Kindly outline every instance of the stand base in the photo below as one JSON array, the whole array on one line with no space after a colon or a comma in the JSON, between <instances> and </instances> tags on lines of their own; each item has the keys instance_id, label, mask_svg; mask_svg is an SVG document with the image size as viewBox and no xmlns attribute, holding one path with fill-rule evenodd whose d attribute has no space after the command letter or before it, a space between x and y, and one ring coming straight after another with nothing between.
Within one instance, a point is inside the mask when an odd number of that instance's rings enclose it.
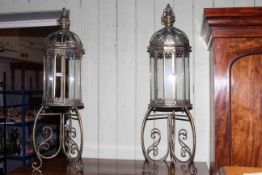
<instances>
[{"instance_id":1,"label":"stand base","mask_svg":"<svg viewBox=\"0 0 262 175\"><path fill-rule=\"evenodd\" d=\"M188 107L176 108L170 111L170 107L168 110L161 110L162 114L157 114L158 111L154 108L150 106L147 111L144 118L142 125L141 132L141 142L143 154L146 161L162 161L166 160L169 155L173 162L178 162L184 164L190 164L194 161L196 142L196 135L195 128L192 116L189 111ZM160 120L162 119L167 120L167 148L165 154L162 156L158 156L158 152L159 148L158 147L161 140L161 133L159 129L155 127L151 130L151 137L154 141L146 150L145 144L145 140L144 138L146 125L148 121L156 120ZM185 142L188 136L188 133L186 129L180 129L178 132L178 142L181 147L180 151L181 153L180 157L177 156L175 150L175 123L177 120L189 122L191 127L192 133L192 148L189 147ZM183 113L183 115L176 114L178 111Z\"/></svg>"},{"instance_id":2,"label":"stand base","mask_svg":"<svg viewBox=\"0 0 262 175\"><path fill-rule=\"evenodd\" d=\"M83 129L82 124L81 117L78 111L77 107L72 106L68 107L53 108L49 106L42 106L37 115L34 122L33 129L33 145L38 161L34 161L32 164L34 171L39 171L42 166L42 159L51 159L57 156L61 149L70 161L78 161L81 157L83 145ZM52 155L45 155L50 149L54 140L54 129L47 124L40 121L47 119L48 117L51 118L58 117L59 119L59 134L57 134L57 139L59 138L58 148L54 152L50 153ZM77 141L77 130L76 132L74 121L76 121L79 126L80 133L79 137L79 141ZM37 126L38 123L44 124L40 131L41 135L36 135L38 129ZM80 141L80 144L76 143Z\"/></svg>"}]
</instances>

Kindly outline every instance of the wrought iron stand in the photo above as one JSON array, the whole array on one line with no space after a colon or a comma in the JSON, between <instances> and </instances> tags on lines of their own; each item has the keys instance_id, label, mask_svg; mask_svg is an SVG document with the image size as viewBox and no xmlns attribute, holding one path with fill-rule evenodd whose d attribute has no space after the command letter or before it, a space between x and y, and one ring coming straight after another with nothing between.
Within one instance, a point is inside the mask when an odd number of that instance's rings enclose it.
<instances>
[{"instance_id":1,"label":"wrought iron stand","mask_svg":"<svg viewBox=\"0 0 262 175\"><path fill-rule=\"evenodd\" d=\"M143 154L147 162L148 161L163 161L167 159L168 155L170 155L171 161L180 163L185 164L189 164L193 163L193 160L195 155L196 139L196 135L195 128L192 116L189 111L188 107L170 108L155 108L149 106L144 118L142 125L141 132L141 141ZM162 119L167 119L167 140L168 146L167 144L167 149L164 155L157 158L156 157L158 154L159 149L158 146L161 140L161 133L159 129L155 127L151 130L151 138L155 140L147 149L145 146L145 142L144 138L147 121L154 120L159 120ZM185 129L180 129L178 132L178 142L181 147L180 151L181 157L187 159L182 159L175 155L175 149L175 121L180 120L189 122L191 127L193 140L192 147L191 149L185 142L188 138L188 131ZM177 114L177 112L182 112L182 114ZM160 114L156 112L162 112Z\"/></svg>"},{"instance_id":2,"label":"wrought iron stand","mask_svg":"<svg viewBox=\"0 0 262 175\"><path fill-rule=\"evenodd\" d=\"M67 157L71 161L79 161L81 157L83 145L83 134L82 130L83 130L81 118L79 113L77 107L73 106L65 107L58 107L54 108L59 112L52 112L52 107L46 106L42 106L37 115L34 122L33 129L33 144L36 155L39 162L35 161L31 164L34 170L40 170L42 163L42 159L49 159L53 158L58 155L58 153L62 150ZM44 153L50 149L51 144L54 132L50 126L46 125L41 129L43 134L36 136L37 124L40 121L41 117L59 117L59 132L60 134L59 139L59 143L58 147L56 151L50 155L46 156ZM76 139L78 138L76 129L74 126L73 121L75 121L78 123L80 132L79 136L79 140L80 144L77 143Z\"/></svg>"}]
</instances>

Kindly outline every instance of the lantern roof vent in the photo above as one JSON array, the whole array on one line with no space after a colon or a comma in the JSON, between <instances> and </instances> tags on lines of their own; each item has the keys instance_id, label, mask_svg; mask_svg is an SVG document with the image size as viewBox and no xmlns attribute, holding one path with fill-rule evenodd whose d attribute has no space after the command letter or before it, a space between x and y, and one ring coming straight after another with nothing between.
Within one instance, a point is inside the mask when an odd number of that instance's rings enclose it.
<instances>
[{"instance_id":1,"label":"lantern roof vent","mask_svg":"<svg viewBox=\"0 0 262 175\"><path fill-rule=\"evenodd\" d=\"M165 47L175 48L179 48L184 50L187 51L191 51L191 47L190 47L188 38L184 32L177 28L176 28L173 26L175 21L175 16L172 9L170 5L168 4L164 10L163 13L161 20L161 23L166 26L165 27L154 33L150 40L149 52L150 51L152 51L158 49L162 50Z\"/></svg>"},{"instance_id":2,"label":"lantern roof vent","mask_svg":"<svg viewBox=\"0 0 262 175\"><path fill-rule=\"evenodd\" d=\"M69 49L75 49L83 53L84 53L83 45L82 45L81 41L77 35L69 30L70 23L69 16L69 11L64 8L63 8L60 19L58 19L58 23L60 26L60 30L56 31L52 33L45 39L45 43L44 46L45 50L56 49L64 49L62 48Z\"/></svg>"}]
</instances>

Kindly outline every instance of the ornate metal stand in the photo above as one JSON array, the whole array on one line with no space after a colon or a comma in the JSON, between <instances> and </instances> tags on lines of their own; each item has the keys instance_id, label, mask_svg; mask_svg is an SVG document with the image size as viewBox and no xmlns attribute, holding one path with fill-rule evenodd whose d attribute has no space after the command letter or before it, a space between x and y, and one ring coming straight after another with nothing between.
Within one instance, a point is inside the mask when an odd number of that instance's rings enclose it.
<instances>
[{"instance_id":1,"label":"ornate metal stand","mask_svg":"<svg viewBox=\"0 0 262 175\"><path fill-rule=\"evenodd\" d=\"M53 158L58 155L58 153L62 150L67 157L71 161L77 161L81 158L83 143L82 121L79 113L77 107L72 106L68 107L55 107L55 110L48 106L42 106L37 115L34 122L33 129L33 144L34 148L38 161L39 162L35 161L31 164L34 170L40 170L42 163L42 159L49 159ZM41 117L45 118L50 117L50 118L55 117L59 117L59 135L57 139L59 139L58 148L54 152L50 153L52 155L46 155L45 153L50 150L51 146L51 142L53 142L53 138L54 132L50 126L46 125L42 127L41 131L41 135L36 135L38 130L37 126L38 122L41 123ZM78 137L77 132L75 128L73 122L76 121L79 126L80 133L79 137L79 141L77 141ZM80 142L80 144L77 143Z\"/></svg>"},{"instance_id":2,"label":"ornate metal stand","mask_svg":"<svg viewBox=\"0 0 262 175\"><path fill-rule=\"evenodd\" d=\"M149 107L146 113L142 124L141 135L141 141L143 154L147 162L148 161L162 161L167 159L169 154L172 162L178 162L184 164L192 164L195 155L196 139L196 135L194 123L191 115L187 107L182 107L178 109L174 108L170 108L158 109L151 107ZM159 129L155 127L151 130L151 137L154 141L147 149L145 146L145 142L144 138L147 121L154 120L159 120L162 119L167 119L167 144L167 149L164 155L157 158L159 151L158 147L161 140L161 133ZM176 128L175 122L178 120L185 121L189 122L191 127L192 133L192 140L193 138L192 149L184 142L188 139L188 131L185 129L180 129L178 132L178 142L180 145L180 152L182 159L175 154L175 126ZM157 114L158 110L162 112L161 114ZM177 112L182 112L182 114L177 114Z\"/></svg>"}]
</instances>

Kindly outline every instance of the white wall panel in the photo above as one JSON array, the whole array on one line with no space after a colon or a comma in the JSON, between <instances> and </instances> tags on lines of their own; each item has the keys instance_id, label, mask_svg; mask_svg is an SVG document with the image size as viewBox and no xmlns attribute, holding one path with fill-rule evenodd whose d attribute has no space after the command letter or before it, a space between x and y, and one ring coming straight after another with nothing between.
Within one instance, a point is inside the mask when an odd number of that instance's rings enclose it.
<instances>
[{"instance_id":1,"label":"white wall panel","mask_svg":"<svg viewBox=\"0 0 262 175\"><path fill-rule=\"evenodd\" d=\"M116 97L117 101L117 132L117 158L124 159L134 159L135 157L135 106L135 90L136 86L135 81L135 73L136 69L135 60L135 39L136 35L135 24L135 0L117 0L117 59L117 93Z\"/></svg>"},{"instance_id":2,"label":"white wall panel","mask_svg":"<svg viewBox=\"0 0 262 175\"><path fill-rule=\"evenodd\" d=\"M257 7L262 6L262 1L260 0L255 0L255 6Z\"/></svg>"},{"instance_id":3,"label":"white wall panel","mask_svg":"<svg viewBox=\"0 0 262 175\"><path fill-rule=\"evenodd\" d=\"M99 5L100 1L87 0L82 2L82 21L82 37L81 39L83 43L85 51L85 54L82 61L83 61L82 82L82 88L83 100L85 104L85 108L81 112L84 125L84 149L83 156L86 157L98 158L99 132L99 99L99 30Z\"/></svg>"},{"instance_id":4,"label":"white wall panel","mask_svg":"<svg viewBox=\"0 0 262 175\"><path fill-rule=\"evenodd\" d=\"M235 5L235 0L212 0L214 1L213 5L215 6L213 7L234 7Z\"/></svg>"},{"instance_id":5,"label":"white wall panel","mask_svg":"<svg viewBox=\"0 0 262 175\"><path fill-rule=\"evenodd\" d=\"M99 117L98 115L99 123L99 158L116 158L117 154L117 110L118 106L117 101L117 75L117 50L116 17L116 0L100 0L99 7L99 57L99 88Z\"/></svg>"},{"instance_id":6,"label":"white wall panel","mask_svg":"<svg viewBox=\"0 0 262 175\"><path fill-rule=\"evenodd\" d=\"M203 8L212 8L213 3L209 0L204 0L199 3L199 1L194 1L194 10L193 8L194 14L194 54L194 65L193 69L194 75L194 80L193 84L194 88L194 114L196 130L196 160L209 162L209 151L210 149L209 144L210 132L209 125L210 119L209 104L210 106L209 99L209 54L207 48L200 35L201 28L203 17Z\"/></svg>"},{"instance_id":7,"label":"white wall panel","mask_svg":"<svg viewBox=\"0 0 262 175\"><path fill-rule=\"evenodd\" d=\"M255 0L235 0L235 6L238 7L254 7L255 5Z\"/></svg>"}]
</instances>

